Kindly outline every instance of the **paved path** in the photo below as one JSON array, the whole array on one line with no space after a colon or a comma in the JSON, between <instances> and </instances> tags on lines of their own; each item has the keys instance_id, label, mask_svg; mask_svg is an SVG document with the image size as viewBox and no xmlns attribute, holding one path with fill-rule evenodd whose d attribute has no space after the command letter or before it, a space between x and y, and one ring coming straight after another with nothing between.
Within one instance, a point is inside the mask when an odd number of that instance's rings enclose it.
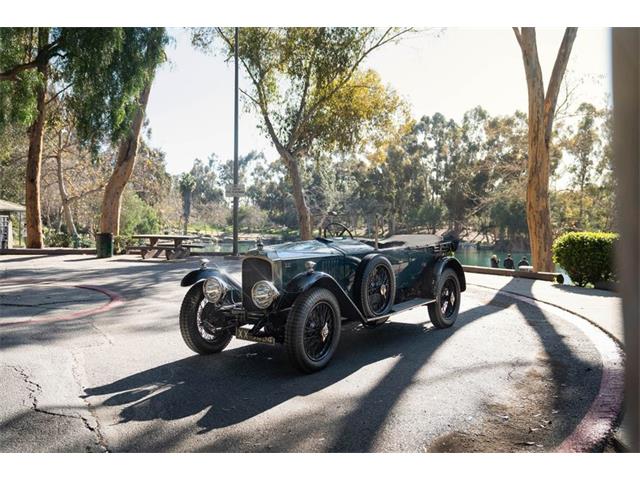
<instances>
[{"instance_id":1,"label":"paved path","mask_svg":"<svg viewBox=\"0 0 640 480\"><path fill-rule=\"evenodd\" d=\"M485 287L474 286L483 278L469 275L470 286L464 296L459 320L452 329L434 330L424 308L416 309L371 332L352 325L345 329L339 350L330 367L314 375L302 376L290 367L283 349L234 340L221 355L198 357L183 345L176 322L184 290L178 286L180 278L197 264L197 260L144 261L128 256L100 260L79 256L59 257L0 257L0 292L10 292L0 302L16 305L15 296L30 302L23 312L2 308L2 316L10 311L12 325L0 326L0 375L4 382L0 394L0 451L554 451L582 424L598 394L603 375L601 354L581 328L534 302L523 302ZM45 281L77 310L98 302L93 292L72 285L92 285L121 296L111 309L62 321L24 322L33 306L48 308L28 296ZM238 275L238 262L223 265L233 274ZM547 291L534 282L531 292Z\"/></svg>"},{"instance_id":2,"label":"paved path","mask_svg":"<svg viewBox=\"0 0 640 480\"><path fill-rule=\"evenodd\" d=\"M608 333L620 343L624 345L623 331L622 308L621 298L613 292L602 290L582 288L574 286L555 284L551 282L510 277L472 273L467 273L467 282L471 284L526 296L547 303L558 306L587 319Z\"/></svg>"}]
</instances>

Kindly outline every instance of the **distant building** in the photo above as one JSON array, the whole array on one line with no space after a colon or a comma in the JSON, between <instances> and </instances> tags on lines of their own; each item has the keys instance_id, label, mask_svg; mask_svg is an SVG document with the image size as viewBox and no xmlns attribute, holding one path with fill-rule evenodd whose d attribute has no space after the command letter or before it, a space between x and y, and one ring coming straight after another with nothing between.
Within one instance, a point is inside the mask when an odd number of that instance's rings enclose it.
<instances>
[{"instance_id":1,"label":"distant building","mask_svg":"<svg viewBox=\"0 0 640 480\"><path fill-rule=\"evenodd\" d=\"M13 248L13 237L11 215L18 215L19 231L19 243L22 244L22 227L23 223L22 218L25 211L25 207L15 203L0 199L0 249Z\"/></svg>"}]
</instances>

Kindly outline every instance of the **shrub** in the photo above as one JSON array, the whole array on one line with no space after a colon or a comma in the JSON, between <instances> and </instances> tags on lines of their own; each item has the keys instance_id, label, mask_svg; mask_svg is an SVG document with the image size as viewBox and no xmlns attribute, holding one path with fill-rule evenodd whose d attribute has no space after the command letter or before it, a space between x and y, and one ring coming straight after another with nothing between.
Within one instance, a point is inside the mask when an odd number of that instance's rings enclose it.
<instances>
[{"instance_id":1,"label":"shrub","mask_svg":"<svg viewBox=\"0 0 640 480\"><path fill-rule=\"evenodd\" d=\"M73 247L74 248L91 248L94 244L90 235L79 234L75 239L72 235L58 231L55 229L44 226L43 230L44 242L47 247L51 247L58 248L62 247L67 248Z\"/></svg>"},{"instance_id":2,"label":"shrub","mask_svg":"<svg viewBox=\"0 0 640 480\"><path fill-rule=\"evenodd\" d=\"M60 232L52 228L43 227L43 236L44 244L48 247L73 247L73 240L72 236L62 232Z\"/></svg>"},{"instance_id":3,"label":"shrub","mask_svg":"<svg viewBox=\"0 0 640 480\"><path fill-rule=\"evenodd\" d=\"M162 227L162 222L157 212L140 198L136 193L129 191L125 191L121 212L120 227L120 231L123 236L129 236L135 234L141 234L156 233L160 231Z\"/></svg>"},{"instance_id":4,"label":"shrub","mask_svg":"<svg viewBox=\"0 0 640 480\"><path fill-rule=\"evenodd\" d=\"M558 264L567 272L574 283L580 286L585 286L589 283L594 284L600 281L608 281L614 278L614 250L618 235L613 233L593 232L571 232L562 235L555 240L552 247L554 263Z\"/></svg>"},{"instance_id":5,"label":"shrub","mask_svg":"<svg viewBox=\"0 0 640 480\"><path fill-rule=\"evenodd\" d=\"M135 245L134 239L128 235L119 235L113 237L114 245L114 252L117 254L122 254L126 253L127 248Z\"/></svg>"}]
</instances>

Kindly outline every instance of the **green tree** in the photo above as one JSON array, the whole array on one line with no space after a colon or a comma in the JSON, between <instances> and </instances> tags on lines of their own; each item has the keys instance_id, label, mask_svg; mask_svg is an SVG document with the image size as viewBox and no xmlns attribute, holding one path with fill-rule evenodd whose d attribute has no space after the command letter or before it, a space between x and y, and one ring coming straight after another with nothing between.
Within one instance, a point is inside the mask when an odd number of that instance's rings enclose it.
<instances>
[{"instance_id":1,"label":"green tree","mask_svg":"<svg viewBox=\"0 0 640 480\"><path fill-rule=\"evenodd\" d=\"M405 29L347 28L242 28L239 35L239 57L252 86L250 91L243 92L262 118L262 126L276 148L287 171L298 216L301 238L311 239L311 213L305 197L301 165L305 158L313 158L315 151L335 152L354 149L365 135L385 121L386 117L397 108L398 100L395 95L390 95L373 72L361 71L362 62L370 53L387 44L397 40L410 30ZM231 29L213 29L201 28L194 31L193 42L198 48L209 49L215 37L222 39L229 60L233 57L233 34Z\"/></svg>"},{"instance_id":2,"label":"green tree","mask_svg":"<svg viewBox=\"0 0 640 480\"><path fill-rule=\"evenodd\" d=\"M0 130L11 124L27 125L29 143L26 168L25 200L26 204L27 246L42 248L42 226L40 204L40 180L45 123L47 116L47 93L50 85L60 94L71 97L70 104L77 122L77 131L79 139L97 151L103 141L117 141L127 134L137 110L139 93L143 90L151 65L154 69L160 59L158 55L147 55L149 45L165 44L166 38L164 29L150 28L66 28L32 27L28 28L0 28Z\"/></svg>"},{"instance_id":3,"label":"green tree","mask_svg":"<svg viewBox=\"0 0 640 480\"><path fill-rule=\"evenodd\" d=\"M188 224L191 213L192 199L192 195L196 185L196 179L189 173L183 173L180 178L179 183L179 188L182 196L183 212L183 217L184 223L183 232L186 236L188 228Z\"/></svg>"},{"instance_id":4,"label":"green tree","mask_svg":"<svg viewBox=\"0 0 640 480\"><path fill-rule=\"evenodd\" d=\"M192 168L189 172L195 181L195 186L193 192L195 202L204 205L223 201L224 197L223 192L219 186L220 182L216 172L219 167L216 155L212 153L209 157L206 163L199 159L195 159Z\"/></svg>"},{"instance_id":5,"label":"green tree","mask_svg":"<svg viewBox=\"0 0 640 480\"><path fill-rule=\"evenodd\" d=\"M122 194L134 170L148 101L156 69L166 58L164 49L168 39L164 28L134 28L125 30L123 41L123 52L110 67L111 72L119 72L131 83L129 95L134 95L133 99L122 112L126 120L116 138L121 138L112 174L105 188L101 207L100 232L119 235ZM103 97L105 94L104 87L85 86L80 93L84 98Z\"/></svg>"},{"instance_id":6,"label":"green tree","mask_svg":"<svg viewBox=\"0 0 640 480\"><path fill-rule=\"evenodd\" d=\"M570 130L566 138L563 139L563 144L567 152L572 156L573 160L569 165L568 169L572 177L572 185L578 189L578 202L579 208L577 222L576 226L580 229L584 228L584 202L585 190L591 182L594 173L593 170L596 156L598 152L599 140L596 123L598 113L596 109L593 105L586 103L582 103L576 112L579 117L578 125L575 131Z\"/></svg>"}]
</instances>

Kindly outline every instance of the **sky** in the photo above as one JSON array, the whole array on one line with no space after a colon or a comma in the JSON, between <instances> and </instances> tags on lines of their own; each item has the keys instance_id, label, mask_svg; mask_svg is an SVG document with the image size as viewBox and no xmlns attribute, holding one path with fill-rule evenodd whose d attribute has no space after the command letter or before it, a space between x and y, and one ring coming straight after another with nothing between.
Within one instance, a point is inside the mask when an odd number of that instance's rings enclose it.
<instances>
[{"instance_id":1,"label":"sky","mask_svg":"<svg viewBox=\"0 0 640 480\"><path fill-rule=\"evenodd\" d=\"M415 118L440 112L459 121L465 112L480 104L492 115L510 114L517 110L527 111L527 93L521 54L512 30L508 28L478 29L447 28L426 31L393 45L388 45L374 52L364 65L377 71L384 82L394 88L408 103ZM190 170L195 158L206 159L212 152L222 159L233 158L233 68L219 56L202 54L191 47L188 32L181 29L169 29L175 41L168 51L169 60L156 75L147 110L151 131L151 145L165 151L168 171L175 174ZM572 85L578 85L574 98L575 107L584 100L602 106L610 96L610 43L608 30L580 28L570 58L566 78ZM241 155L252 150L263 151L269 160L278 156L270 142L258 128L259 118L240 109L239 150ZM548 79L563 33L563 29L537 29L539 55L545 83ZM248 80L241 78L240 84L248 87Z\"/></svg>"}]
</instances>

